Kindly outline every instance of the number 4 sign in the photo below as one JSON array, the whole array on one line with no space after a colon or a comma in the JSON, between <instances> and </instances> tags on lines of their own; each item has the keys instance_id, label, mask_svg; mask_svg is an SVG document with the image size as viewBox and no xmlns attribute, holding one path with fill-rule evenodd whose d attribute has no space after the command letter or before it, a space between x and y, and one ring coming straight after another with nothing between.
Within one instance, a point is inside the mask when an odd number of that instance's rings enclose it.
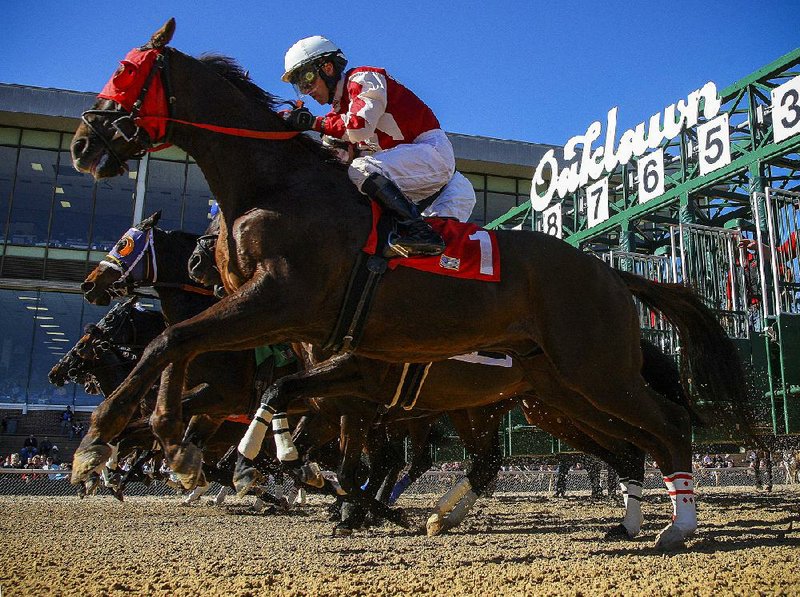
<instances>
[{"instance_id":1,"label":"number 4 sign","mask_svg":"<svg viewBox=\"0 0 800 597\"><path fill-rule=\"evenodd\" d=\"M774 137L776 144L800 132L800 75L772 90L772 114Z\"/></svg>"}]
</instances>

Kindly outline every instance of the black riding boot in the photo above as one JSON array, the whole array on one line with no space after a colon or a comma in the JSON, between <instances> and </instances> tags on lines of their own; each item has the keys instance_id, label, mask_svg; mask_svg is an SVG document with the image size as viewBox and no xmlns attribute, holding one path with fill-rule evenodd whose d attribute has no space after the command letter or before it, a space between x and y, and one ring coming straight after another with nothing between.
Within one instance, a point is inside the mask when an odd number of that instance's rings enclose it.
<instances>
[{"instance_id":1,"label":"black riding boot","mask_svg":"<svg viewBox=\"0 0 800 597\"><path fill-rule=\"evenodd\" d=\"M365 181L362 186L363 192L393 214L397 218L399 238L395 235L390 235L388 248L384 251L384 257L409 256L431 256L440 255L445 248L445 244L441 237L424 221L416 205L408 199L393 181L378 173L373 173Z\"/></svg>"}]
</instances>

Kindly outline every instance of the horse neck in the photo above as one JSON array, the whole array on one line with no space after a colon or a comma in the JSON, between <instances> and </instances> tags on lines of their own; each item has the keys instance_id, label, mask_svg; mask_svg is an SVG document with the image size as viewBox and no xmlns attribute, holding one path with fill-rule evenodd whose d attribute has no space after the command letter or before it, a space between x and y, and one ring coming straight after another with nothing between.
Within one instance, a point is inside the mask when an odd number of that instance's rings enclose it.
<instances>
[{"instance_id":1,"label":"horse neck","mask_svg":"<svg viewBox=\"0 0 800 597\"><path fill-rule=\"evenodd\" d=\"M107 398L122 383L134 366L134 362L125 361L111 352L105 352L95 368L91 372L98 384L103 395Z\"/></svg>"},{"instance_id":2,"label":"horse neck","mask_svg":"<svg viewBox=\"0 0 800 597\"><path fill-rule=\"evenodd\" d=\"M331 218L343 218L360 223L365 230L371 213L361 202L346 200L343 194L358 198L358 192L349 180L344 169L326 163L305 144L298 139L273 141L257 140L215 133L179 124L171 130L170 141L188 153L198 164L229 226L242 214L255 207L266 207L278 212L300 214L304 221L319 221L319 229L330 229ZM175 51L172 71L173 117L181 120L262 131L285 131L280 118L276 113L247 96L230 83L194 59ZM345 232L347 227L334 227ZM192 93L201 88L204 93ZM332 242L341 244L342 238Z\"/></svg>"},{"instance_id":3,"label":"horse neck","mask_svg":"<svg viewBox=\"0 0 800 597\"><path fill-rule=\"evenodd\" d=\"M161 304L161 309L167 325L172 325L178 322L183 321L198 314L216 302L212 297L196 294L177 288L157 288L156 293Z\"/></svg>"}]
</instances>

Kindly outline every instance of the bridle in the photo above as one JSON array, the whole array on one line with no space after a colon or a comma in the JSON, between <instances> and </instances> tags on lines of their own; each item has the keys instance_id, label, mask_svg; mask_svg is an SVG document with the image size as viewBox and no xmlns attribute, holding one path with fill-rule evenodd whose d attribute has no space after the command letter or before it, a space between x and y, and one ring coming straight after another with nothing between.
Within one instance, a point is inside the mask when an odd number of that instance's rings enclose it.
<instances>
[{"instance_id":1,"label":"bridle","mask_svg":"<svg viewBox=\"0 0 800 597\"><path fill-rule=\"evenodd\" d=\"M138 295L137 289L144 287L151 287L155 289L164 288L174 288L200 295L213 296L213 290L205 287L176 282L158 282L158 265L155 245L153 241L153 228L148 228L143 231L147 237L143 247L129 264L109 253L100 263L120 272L120 277L107 288L106 292L113 298L131 295ZM143 271L142 277L138 279L134 277L134 270L142 261Z\"/></svg>"},{"instance_id":2,"label":"bridle","mask_svg":"<svg viewBox=\"0 0 800 597\"><path fill-rule=\"evenodd\" d=\"M138 297L134 296L115 306L85 335L90 338L86 341L81 340L63 357L59 361L59 365L68 367L65 378L74 383L85 383L81 379L81 375L90 375L96 379L94 373L102 369L118 368L138 359L145 346L137 343L137 330L131 314ZM115 338L126 324L130 325L132 332L132 343L122 344L115 343ZM98 362L109 352L113 352L120 362L99 367L93 367L91 371L87 370L90 364ZM87 349L91 352L91 358L83 358L78 353Z\"/></svg>"},{"instance_id":3,"label":"bridle","mask_svg":"<svg viewBox=\"0 0 800 597\"><path fill-rule=\"evenodd\" d=\"M141 158L145 153L166 148L170 144L163 144L156 147L152 147L152 141L146 131L137 124L139 113L144 103L154 77L159 74L163 85L168 97L169 79L167 68L167 52L159 51L152 68L149 72L136 100L129 111L125 110L119 102L112 100L117 108L113 110L91 109L84 111L81 116L82 120L95 136L99 138L111 155L124 167L127 161L122 159L114 149L110 139L93 125L87 116L107 116L112 118L121 115L112 121L111 126L126 142L139 144L140 150L134 153L130 158ZM170 113L171 100L167 100L167 113Z\"/></svg>"},{"instance_id":4,"label":"bridle","mask_svg":"<svg viewBox=\"0 0 800 597\"><path fill-rule=\"evenodd\" d=\"M266 140L289 140L299 135L301 131L262 131L186 121L174 118L172 114L172 106L176 98L170 94L169 56L173 49L168 47L154 49L134 49L127 56L156 52L157 55L138 92L138 97L127 110L121 102L121 95L107 94L102 93L97 97L113 101L116 109L92 109L84 111L81 116L82 120L95 136L99 138L110 154L124 167L126 162L112 146L112 140L118 133L127 143L134 143L140 148L127 159L142 157L145 153L158 151L169 147L169 133L173 124L186 125L226 135ZM163 86L165 105L159 108L167 116L162 116L144 113L143 109L156 80ZM111 138L89 120L89 116L103 116L112 118L111 126L115 132ZM163 129L163 135L152 134Z\"/></svg>"}]
</instances>

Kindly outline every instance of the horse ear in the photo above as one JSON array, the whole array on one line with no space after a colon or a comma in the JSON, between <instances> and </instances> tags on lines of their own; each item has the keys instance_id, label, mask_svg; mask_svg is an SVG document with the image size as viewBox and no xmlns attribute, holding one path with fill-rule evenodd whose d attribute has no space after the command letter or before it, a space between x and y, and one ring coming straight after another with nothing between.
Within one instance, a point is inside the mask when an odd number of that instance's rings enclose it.
<instances>
[{"instance_id":1,"label":"horse ear","mask_svg":"<svg viewBox=\"0 0 800 597\"><path fill-rule=\"evenodd\" d=\"M148 43L145 47L155 49L161 48L167 45L172 39L175 29L176 22L174 18L170 18L156 33L155 32Z\"/></svg>"},{"instance_id":2,"label":"horse ear","mask_svg":"<svg viewBox=\"0 0 800 597\"><path fill-rule=\"evenodd\" d=\"M143 231L150 229L155 227L160 219L162 213L161 209L144 220L143 220L135 227Z\"/></svg>"}]
</instances>

